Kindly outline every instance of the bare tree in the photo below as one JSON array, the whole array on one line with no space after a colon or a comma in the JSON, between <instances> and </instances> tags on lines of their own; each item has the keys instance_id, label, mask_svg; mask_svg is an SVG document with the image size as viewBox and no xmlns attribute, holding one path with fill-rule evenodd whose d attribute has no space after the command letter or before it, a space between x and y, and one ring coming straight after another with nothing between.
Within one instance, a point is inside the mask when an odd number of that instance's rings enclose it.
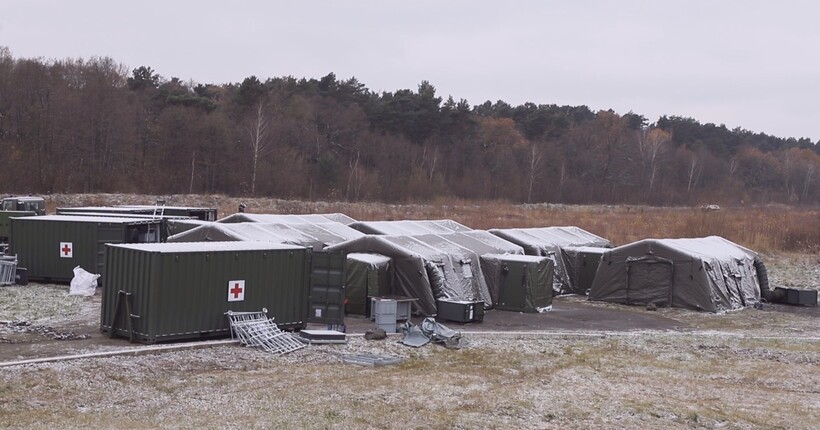
<instances>
[{"instance_id":1,"label":"bare tree","mask_svg":"<svg viewBox=\"0 0 820 430\"><path fill-rule=\"evenodd\" d=\"M694 185L697 179L699 164L698 156L693 153L691 157L689 165L688 174L687 193L691 195L691 190Z\"/></svg>"},{"instance_id":2,"label":"bare tree","mask_svg":"<svg viewBox=\"0 0 820 430\"><path fill-rule=\"evenodd\" d=\"M638 136L638 149L647 183L647 196L651 195L661 164L662 158L666 151L666 145L671 139L671 133L658 128L646 128L639 131Z\"/></svg>"},{"instance_id":3,"label":"bare tree","mask_svg":"<svg viewBox=\"0 0 820 430\"><path fill-rule=\"evenodd\" d=\"M540 167L542 159L542 153L534 142L531 146L530 150L528 178L528 184L527 203L531 203L532 192L534 184L540 175Z\"/></svg>"},{"instance_id":4,"label":"bare tree","mask_svg":"<svg viewBox=\"0 0 820 430\"><path fill-rule=\"evenodd\" d=\"M806 163L806 169L804 179L802 197L804 201L807 200L808 195L810 186L814 180L815 175L817 171L817 165L810 162Z\"/></svg>"},{"instance_id":5,"label":"bare tree","mask_svg":"<svg viewBox=\"0 0 820 430\"><path fill-rule=\"evenodd\" d=\"M269 127L270 123L268 118L265 113L264 105L260 101L256 107L254 115L247 128L250 139L249 143L251 148L252 158L252 168L251 191L251 195L255 195L255 189L258 165L258 160L272 151L272 147L268 138Z\"/></svg>"}]
</instances>

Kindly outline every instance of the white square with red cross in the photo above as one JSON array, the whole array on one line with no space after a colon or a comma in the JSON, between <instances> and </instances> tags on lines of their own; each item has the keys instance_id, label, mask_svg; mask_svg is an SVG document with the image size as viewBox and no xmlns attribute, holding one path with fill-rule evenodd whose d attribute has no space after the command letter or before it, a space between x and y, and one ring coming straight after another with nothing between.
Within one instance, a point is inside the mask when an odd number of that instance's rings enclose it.
<instances>
[{"instance_id":1,"label":"white square with red cross","mask_svg":"<svg viewBox=\"0 0 820 430\"><path fill-rule=\"evenodd\" d=\"M71 242L60 242L59 253L60 257L63 258L73 258L73 243Z\"/></svg>"},{"instance_id":2,"label":"white square with red cross","mask_svg":"<svg viewBox=\"0 0 820 430\"><path fill-rule=\"evenodd\" d=\"M228 302L240 301L244 301L245 289L245 280L233 280L228 282Z\"/></svg>"}]
</instances>

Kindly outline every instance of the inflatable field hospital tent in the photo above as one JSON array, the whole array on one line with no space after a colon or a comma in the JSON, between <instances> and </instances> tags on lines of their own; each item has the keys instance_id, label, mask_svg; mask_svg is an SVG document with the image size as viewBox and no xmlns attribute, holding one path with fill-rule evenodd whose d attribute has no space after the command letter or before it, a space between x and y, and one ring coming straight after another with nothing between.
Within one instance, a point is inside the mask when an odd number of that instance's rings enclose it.
<instances>
[{"instance_id":1,"label":"inflatable field hospital tent","mask_svg":"<svg viewBox=\"0 0 820 430\"><path fill-rule=\"evenodd\" d=\"M305 214L301 215L291 214L266 214L244 213L236 213L218 220L219 223L238 223L251 222L270 223L293 224L316 223L337 222L346 225L352 224L355 220L347 215L339 213L321 214Z\"/></svg>"},{"instance_id":2,"label":"inflatable field hospital tent","mask_svg":"<svg viewBox=\"0 0 820 430\"><path fill-rule=\"evenodd\" d=\"M754 252L718 236L703 238L667 239L647 239L608 250L603 255L589 294L589 299L619 303L673 307L714 312L737 309L757 303L761 296L761 288L758 277L758 267L762 265Z\"/></svg>"},{"instance_id":3,"label":"inflatable field hospital tent","mask_svg":"<svg viewBox=\"0 0 820 430\"><path fill-rule=\"evenodd\" d=\"M452 220L444 219L446 220L407 220L385 221L365 221L353 222L349 226L367 234L390 235L412 235L435 234L444 234L458 232L464 232L472 230L471 228Z\"/></svg>"},{"instance_id":4,"label":"inflatable field hospital tent","mask_svg":"<svg viewBox=\"0 0 820 430\"><path fill-rule=\"evenodd\" d=\"M488 254L524 254L521 247L497 237L485 231L472 230L458 233L409 235L369 235L351 241L328 247L327 251L343 251L349 253L371 253L388 257L391 261L391 284L388 293L417 298L416 310L427 315L436 314L436 299L471 300L483 300L486 307L491 307L493 302L483 270L484 263L482 256Z\"/></svg>"},{"instance_id":5,"label":"inflatable field hospital tent","mask_svg":"<svg viewBox=\"0 0 820 430\"><path fill-rule=\"evenodd\" d=\"M366 235L366 236L329 247L328 251L342 251L348 253L372 253L390 257L393 271L391 293L418 299L414 304L416 310L425 315L436 315L436 299L473 300L483 300L489 307L492 302L480 268L479 257L475 252L434 235L420 236L396 236Z\"/></svg>"},{"instance_id":6,"label":"inflatable field hospital tent","mask_svg":"<svg viewBox=\"0 0 820 430\"><path fill-rule=\"evenodd\" d=\"M543 256L551 258L554 264L554 270L553 289L556 294L585 294L587 287L580 285L577 280L576 260L578 256L575 250L579 247L592 247L607 248L611 247L611 243L606 239L577 227L561 227L524 228L504 229L492 229L488 232L521 246L527 255Z\"/></svg>"},{"instance_id":7,"label":"inflatable field hospital tent","mask_svg":"<svg viewBox=\"0 0 820 430\"><path fill-rule=\"evenodd\" d=\"M270 242L308 246L318 251L323 249L327 246L364 236L361 232L351 229L343 224L334 222L312 223L296 223L290 224L255 222L246 222L244 223L209 223L169 237L167 242L200 242L223 241L251 241Z\"/></svg>"}]
</instances>

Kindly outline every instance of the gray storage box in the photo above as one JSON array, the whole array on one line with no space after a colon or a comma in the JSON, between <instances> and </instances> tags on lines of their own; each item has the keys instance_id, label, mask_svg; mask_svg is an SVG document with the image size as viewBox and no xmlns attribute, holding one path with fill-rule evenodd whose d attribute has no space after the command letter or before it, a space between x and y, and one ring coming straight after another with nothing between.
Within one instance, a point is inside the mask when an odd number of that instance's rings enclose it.
<instances>
[{"instance_id":1,"label":"gray storage box","mask_svg":"<svg viewBox=\"0 0 820 430\"><path fill-rule=\"evenodd\" d=\"M773 294L777 301L784 304L792 305L817 306L818 296L818 291L813 289L790 288L776 287Z\"/></svg>"},{"instance_id":2,"label":"gray storage box","mask_svg":"<svg viewBox=\"0 0 820 430\"><path fill-rule=\"evenodd\" d=\"M370 304L368 308L370 311L369 318L374 319L375 314L373 311L375 302L382 299L389 299L396 302L396 320L399 321L410 320L412 313L412 303L418 301L418 299L403 296L390 295L384 296L370 297Z\"/></svg>"},{"instance_id":3,"label":"gray storage box","mask_svg":"<svg viewBox=\"0 0 820 430\"><path fill-rule=\"evenodd\" d=\"M105 333L127 337L134 341L149 343L171 340L190 340L211 337L226 337L230 335L229 322L225 315L226 311L243 312L258 312L264 308L280 328L304 329L307 315L311 250L298 246L259 242L205 242L201 243L180 243L108 245L100 329Z\"/></svg>"},{"instance_id":4,"label":"gray storage box","mask_svg":"<svg viewBox=\"0 0 820 430\"><path fill-rule=\"evenodd\" d=\"M388 333L395 333L397 324L397 301L390 299L384 299L380 298L373 301L373 312L376 325Z\"/></svg>"},{"instance_id":5,"label":"gray storage box","mask_svg":"<svg viewBox=\"0 0 820 430\"><path fill-rule=\"evenodd\" d=\"M466 301L444 300L437 300L437 319L463 323L474 322L479 322L483 321L484 311L484 301Z\"/></svg>"}]
</instances>

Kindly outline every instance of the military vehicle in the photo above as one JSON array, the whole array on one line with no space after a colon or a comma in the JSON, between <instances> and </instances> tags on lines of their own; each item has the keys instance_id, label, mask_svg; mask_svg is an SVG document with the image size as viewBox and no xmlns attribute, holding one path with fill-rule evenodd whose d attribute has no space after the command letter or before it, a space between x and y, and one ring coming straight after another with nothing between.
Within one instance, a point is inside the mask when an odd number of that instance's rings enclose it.
<instances>
[{"instance_id":1,"label":"military vehicle","mask_svg":"<svg viewBox=\"0 0 820 430\"><path fill-rule=\"evenodd\" d=\"M45 215L46 211L45 201L42 197L22 196L9 196L0 200L0 254L4 251L8 241L10 221L10 217L17 217Z\"/></svg>"}]
</instances>

